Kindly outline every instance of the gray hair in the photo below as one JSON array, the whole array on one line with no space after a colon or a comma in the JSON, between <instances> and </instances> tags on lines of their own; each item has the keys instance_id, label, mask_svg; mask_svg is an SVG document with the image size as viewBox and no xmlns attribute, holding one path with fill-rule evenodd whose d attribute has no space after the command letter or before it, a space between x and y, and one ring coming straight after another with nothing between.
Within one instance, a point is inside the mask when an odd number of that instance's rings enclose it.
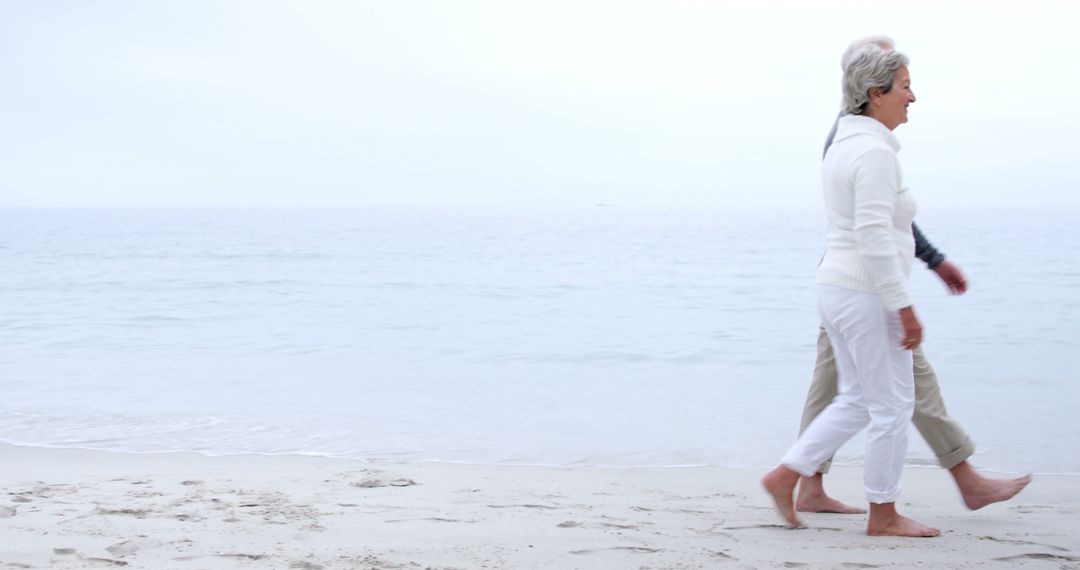
<instances>
[{"instance_id":1,"label":"gray hair","mask_svg":"<svg viewBox=\"0 0 1080 570\"><path fill-rule=\"evenodd\" d=\"M844 114L862 115L869 101L869 89L880 88L887 94L892 88L894 75L899 68L909 64L909 59L903 54L895 50L886 51L875 45L865 45L853 53L843 75L842 85Z\"/></svg>"},{"instance_id":2,"label":"gray hair","mask_svg":"<svg viewBox=\"0 0 1080 570\"><path fill-rule=\"evenodd\" d=\"M843 53L841 60L841 68L846 69L851 60L854 53L861 48L870 45L875 45L885 50L891 50L895 49L895 43L892 38L884 35L874 35L860 38L852 42Z\"/></svg>"}]
</instances>

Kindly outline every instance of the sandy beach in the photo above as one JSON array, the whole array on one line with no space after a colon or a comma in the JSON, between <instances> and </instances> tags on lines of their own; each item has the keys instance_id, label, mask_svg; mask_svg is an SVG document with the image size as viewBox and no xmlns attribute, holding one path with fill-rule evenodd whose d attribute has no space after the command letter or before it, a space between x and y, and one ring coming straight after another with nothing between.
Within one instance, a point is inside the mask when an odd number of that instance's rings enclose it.
<instances>
[{"instance_id":1,"label":"sandy beach","mask_svg":"<svg viewBox=\"0 0 1080 570\"><path fill-rule=\"evenodd\" d=\"M626 469L489 466L419 463L374 465L350 460L297 456L208 457L192 454L126 454L97 451L0 446L4 468L0 477L0 568L175 568L402 569L635 568L970 568L983 567L1080 568L1080 527L1075 523L1080 506L1075 477L1041 475L1015 500L971 513L962 506L948 477L941 469L906 469L902 512L944 530L942 538L920 540L866 537L863 516L804 515L808 530L784 530L757 481L764 470L708 468ZM860 468L837 467L828 482L836 497L856 503L861 499Z\"/></svg>"}]
</instances>

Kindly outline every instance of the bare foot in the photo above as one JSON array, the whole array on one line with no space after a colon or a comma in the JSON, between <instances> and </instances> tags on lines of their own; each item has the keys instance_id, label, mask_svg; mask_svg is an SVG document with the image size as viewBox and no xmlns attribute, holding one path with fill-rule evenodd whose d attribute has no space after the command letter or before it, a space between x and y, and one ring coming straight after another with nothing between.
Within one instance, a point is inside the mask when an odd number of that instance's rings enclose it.
<instances>
[{"instance_id":1,"label":"bare foot","mask_svg":"<svg viewBox=\"0 0 1080 570\"><path fill-rule=\"evenodd\" d=\"M929 537L935 537L940 535L940 530L935 528L928 527L911 519L895 513L891 518L875 521L873 516L868 525L867 534L871 536L891 536L924 538Z\"/></svg>"},{"instance_id":2,"label":"bare foot","mask_svg":"<svg viewBox=\"0 0 1080 570\"><path fill-rule=\"evenodd\" d=\"M796 505L797 512L820 513L849 514L863 514L867 512L866 509L845 504L826 495L815 497L806 497L800 492L797 498Z\"/></svg>"},{"instance_id":3,"label":"bare foot","mask_svg":"<svg viewBox=\"0 0 1080 570\"><path fill-rule=\"evenodd\" d=\"M858 507L850 506L828 496L824 489L822 476L819 472L812 477L801 477L795 505L797 511L802 512L846 514L862 514L868 511Z\"/></svg>"},{"instance_id":4,"label":"bare foot","mask_svg":"<svg viewBox=\"0 0 1080 570\"><path fill-rule=\"evenodd\" d=\"M1009 500L1026 487L1032 480L1031 474L1017 478L1004 480L981 478L974 483L961 488L961 492L965 505L972 510L977 510L991 504Z\"/></svg>"},{"instance_id":5,"label":"bare foot","mask_svg":"<svg viewBox=\"0 0 1080 570\"><path fill-rule=\"evenodd\" d=\"M761 479L761 483L773 499L780 514L789 525L794 528L805 528L796 515L793 500L793 493L799 478L799 474L782 465L767 474Z\"/></svg>"}]
</instances>

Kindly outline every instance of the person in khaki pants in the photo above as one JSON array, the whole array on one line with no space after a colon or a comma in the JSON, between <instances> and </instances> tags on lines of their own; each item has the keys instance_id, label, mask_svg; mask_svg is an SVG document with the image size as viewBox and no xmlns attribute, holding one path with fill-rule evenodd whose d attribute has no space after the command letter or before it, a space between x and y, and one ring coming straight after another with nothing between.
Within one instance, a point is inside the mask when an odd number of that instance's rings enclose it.
<instances>
[{"instance_id":1,"label":"person in khaki pants","mask_svg":"<svg viewBox=\"0 0 1080 570\"><path fill-rule=\"evenodd\" d=\"M966 506L973 511L993 503L1007 500L1019 493L1031 480L1030 476L1002 480L983 477L966 461L974 452L974 443L960 425L947 414L936 375L919 345L912 353L916 403L912 421L935 454L941 466L949 471L956 483ZM820 327L817 344L817 359L803 414L800 433L823 411L837 394L837 370L832 347L825 329ZM803 512L864 513L864 509L847 505L829 497L824 489L823 476L830 469L831 459L822 465L813 477L801 477L796 502L796 510ZM967 289L967 282L959 268L933 247L916 225L911 224L916 245L916 256L938 275L952 294L963 294ZM894 42L886 36L875 36L854 41L845 52L841 63L844 68L852 53L862 47L873 43L886 50L894 49ZM824 145L827 152L838 127L835 123Z\"/></svg>"}]
</instances>

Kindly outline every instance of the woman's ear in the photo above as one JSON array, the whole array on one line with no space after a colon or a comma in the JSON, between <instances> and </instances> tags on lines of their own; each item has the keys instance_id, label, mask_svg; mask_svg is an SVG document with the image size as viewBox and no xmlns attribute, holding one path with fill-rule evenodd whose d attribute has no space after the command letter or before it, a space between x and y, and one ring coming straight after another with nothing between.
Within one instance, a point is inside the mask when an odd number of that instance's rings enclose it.
<instances>
[{"instance_id":1,"label":"woman's ear","mask_svg":"<svg viewBox=\"0 0 1080 570\"><path fill-rule=\"evenodd\" d=\"M868 99L870 102L877 103L883 94L883 89L880 87L873 87L868 90Z\"/></svg>"}]
</instances>

